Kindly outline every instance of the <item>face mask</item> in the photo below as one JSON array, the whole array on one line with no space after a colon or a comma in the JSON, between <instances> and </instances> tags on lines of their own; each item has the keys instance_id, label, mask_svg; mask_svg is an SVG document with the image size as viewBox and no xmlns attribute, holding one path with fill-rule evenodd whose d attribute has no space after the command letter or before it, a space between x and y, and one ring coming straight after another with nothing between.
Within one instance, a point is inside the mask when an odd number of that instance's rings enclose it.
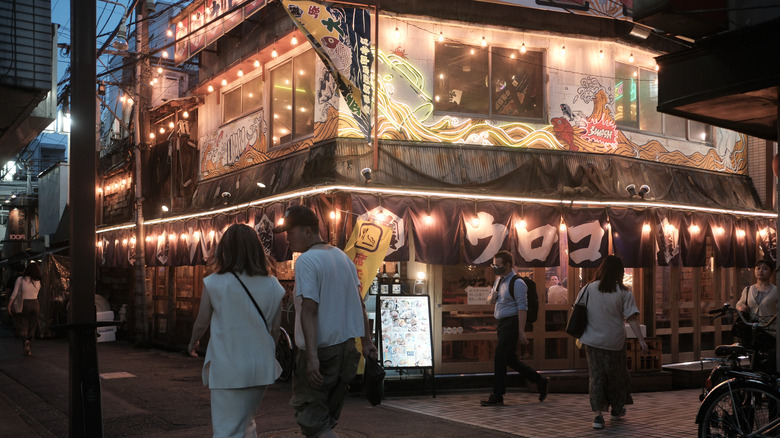
<instances>
[{"instance_id":1,"label":"face mask","mask_svg":"<svg viewBox=\"0 0 780 438\"><path fill-rule=\"evenodd\" d=\"M495 265L491 265L491 267L495 275L500 275L503 273L504 269L504 267L499 267Z\"/></svg>"}]
</instances>

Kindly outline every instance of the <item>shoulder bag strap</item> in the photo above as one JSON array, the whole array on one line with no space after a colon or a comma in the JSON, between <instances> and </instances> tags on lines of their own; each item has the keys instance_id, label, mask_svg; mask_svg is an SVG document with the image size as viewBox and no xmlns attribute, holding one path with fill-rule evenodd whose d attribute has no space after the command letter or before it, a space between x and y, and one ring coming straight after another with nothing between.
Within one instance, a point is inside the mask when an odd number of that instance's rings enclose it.
<instances>
[{"instance_id":1,"label":"shoulder bag strap","mask_svg":"<svg viewBox=\"0 0 780 438\"><path fill-rule=\"evenodd\" d=\"M240 278L235 272L231 272L239 282L244 289L247 294L260 315L266 328L267 328L267 323L262 311L251 294L248 289Z\"/></svg>"},{"instance_id":2,"label":"shoulder bag strap","mask_svg":"<svg viewBox=\"0 0 780 438\"><path fill-rule=\"evenodd\" d=\"M575 305L579 304L582 300L583 296L586 300L585 305L587 308L587 304L589 299L588 293L589 291L589 287L590 287L592 283L593 282L589 283L584 287L584 291L582 297L581 295L579 299L575 304Z\"/></svg>"}]
</instances>

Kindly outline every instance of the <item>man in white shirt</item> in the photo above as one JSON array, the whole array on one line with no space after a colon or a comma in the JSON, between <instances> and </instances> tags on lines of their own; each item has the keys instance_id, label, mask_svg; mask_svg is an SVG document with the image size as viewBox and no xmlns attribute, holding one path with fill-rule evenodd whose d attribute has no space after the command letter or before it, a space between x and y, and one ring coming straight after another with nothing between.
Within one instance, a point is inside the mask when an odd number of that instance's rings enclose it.
<instances>
[{"instance_id":1,"label":"man in white shirt","mask_svg":"<svg viewBox=\"0 0 780 438\"><path fill-rule=\"evenodd\" d=\"M360 358L353 339L360 336L363 356L376 360L378 351L371 340L369 322L360 293L356 267L345 253L323 241L319 232L319 220L312 210L303 206L293 206L286 210L283 224L273 229L275 233L286 232L291 251L302 253L295 262L295 342L299 349L296 361L296 371L293 381L293 396L290 403L295 409L295 418L306 437L337 437L333 430L340 415L349 382L354 379Z\"/></svg>"}]
</instances>

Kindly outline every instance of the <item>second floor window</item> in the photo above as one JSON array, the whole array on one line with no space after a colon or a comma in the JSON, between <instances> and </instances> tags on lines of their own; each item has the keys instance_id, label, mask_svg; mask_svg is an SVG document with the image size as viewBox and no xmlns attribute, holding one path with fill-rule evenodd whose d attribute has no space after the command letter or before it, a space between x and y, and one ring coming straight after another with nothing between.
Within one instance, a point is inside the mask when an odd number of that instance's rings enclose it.
<instances>
[{"instance_id":1,"label":"second floor window","mask_svg":"<svg viewBox=\"0 0 780 438\"><path fill-rule=\"evenodd\" d=\"M309 50L280 65L270 72L271 78L271 123L272 145L276 146L311 135L314 131L315 75L315 54L313 50Z\"/></svg>"},{"instance_id":2,"label":"second floor window","mask_svg":"<svg viewBox=\"0 0 780 438\"><path fill-rule=\"evenodd\" d=\"M226 123L256 110L262 106L262 99L263 85L262 76L258 76L248 80L241 85L223 94L223 123Z\"/></svg>"},{"instance_id":3,"label":"second floor window","mask_svg":"<svg viewBox=\"0 0 780 438\"><path fill-rule=\"evenodd\" d=\"M451 113L464 113L490 117L516 117L542 119L544 113L543 88L543 53L532 51L520 54L519 50L493 47L489 48L449 43L441 43L436 45L435 62L434 110Z\"/></svg>"}]
</instances>

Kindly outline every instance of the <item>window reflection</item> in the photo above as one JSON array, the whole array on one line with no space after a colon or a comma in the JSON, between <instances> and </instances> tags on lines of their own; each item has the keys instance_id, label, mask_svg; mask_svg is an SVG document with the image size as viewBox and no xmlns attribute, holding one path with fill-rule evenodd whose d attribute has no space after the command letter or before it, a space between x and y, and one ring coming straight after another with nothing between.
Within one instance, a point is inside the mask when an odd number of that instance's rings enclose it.
<instances>
[{"instance_id":1,"label":"window reflection","mask_svg":"<svg viewBox=\"0 0 780 438\"><path fill-rule=\"evenodd\" d=\"M271 128L273 145L280 145L314 132L314 121L315 55L313 50L309 50L271 71Z\"/></svg>"},{"instance_id":2,"label":"window reflection","mask_svg":"<svg viewBox=\"0 0 780 438\"><path fill-rule=\"evenodd\" d=\"M637 68L624 64L616 63L615 68L615 121L619 126L634 127L638 127L638 81L638 73Z\"/></svg>"}]
</instances>

